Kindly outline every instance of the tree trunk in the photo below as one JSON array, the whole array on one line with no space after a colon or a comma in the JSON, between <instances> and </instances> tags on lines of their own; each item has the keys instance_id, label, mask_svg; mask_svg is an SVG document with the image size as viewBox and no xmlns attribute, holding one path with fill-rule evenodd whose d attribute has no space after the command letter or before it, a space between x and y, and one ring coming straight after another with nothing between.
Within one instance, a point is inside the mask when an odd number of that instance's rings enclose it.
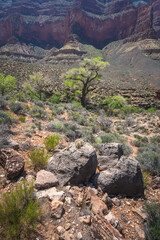
<instances>
[{"instance_id":1,"label":"tree trunk","mask_svg":"<svg viewBox=\"0 0 160 240\"><path fill-rule=\"evenodd\" d=\"M82 90L81 103L84 108L86 105L86 97L87 93L86 92L86 87L84 86Z\"/></svg>"}]
</instances>

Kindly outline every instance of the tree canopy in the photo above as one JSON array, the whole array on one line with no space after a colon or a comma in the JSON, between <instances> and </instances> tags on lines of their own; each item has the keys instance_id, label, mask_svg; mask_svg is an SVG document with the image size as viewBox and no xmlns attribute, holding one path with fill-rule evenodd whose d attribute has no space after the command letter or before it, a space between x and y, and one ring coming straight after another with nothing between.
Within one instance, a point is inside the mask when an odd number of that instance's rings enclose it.
<instances>
[{"instance_id":1,"label":"tree canopy","mask_svg":"<svg viewBox=\"0 0 160 240\"><path fill-rule=\"evenodd\" d=\"M100 70L105 68L110 63L102 61L102 58L100 57L96 57L98 58L85 59L79 68L75 68L71 69L64 74L63 76L65 79L64 83L76 96L80 96L81 103L84 108L86 105L86 97L88 93L96 89L99 81L100 80L102 76L99 72Z\"/></svg>"},{"instance_id":2,"label":"tree canopy","mask_svg":"<svg viewBox=\"0 0 160 240\"><path fill-rule=\"evenodd\" d=\"M5 76L4 74L0 73L0 94L3 96L7 93L11 91L16 88L16 84L15 77L14 77L10 75Z\"/></svg>"}]
</instances>

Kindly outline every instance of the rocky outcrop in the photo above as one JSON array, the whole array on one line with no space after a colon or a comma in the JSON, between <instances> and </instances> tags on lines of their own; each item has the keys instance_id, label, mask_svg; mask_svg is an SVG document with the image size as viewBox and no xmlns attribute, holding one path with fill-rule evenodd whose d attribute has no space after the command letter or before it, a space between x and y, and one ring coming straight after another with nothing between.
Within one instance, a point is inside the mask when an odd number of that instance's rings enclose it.
<instances>
[{"instance_id":1,"label":"rocky outcrop","mask_svg":"<svg viewBox=\"0 0 160 240\"><path fill-rule=\"evenodd\" d=\"M49 171L55 174L59 181L60 185L65 185L70 183L71 185L75 185L80 184L84 182L88 179L96 172L97 162L97 157L95 149L88 143L83 143L80 145L73 143L71 143L69 147L62 150L58 153L53 156L48 164L47 169Z\"/></svg>"},{"instance_id":2,"label":"rocky outcrop","mask_svg":"<svg viewBox=\"0 0 160 240\"><path fill-rule=\"evenodd\" d=\"M139 163L133 158L127 158L123 156L121 158L116 160L116 164L113 166L112 162L108 163L108 168L103 171L101 171L96 180L95 183L97 186L101 187L102 191L111 194L124 194L128 196L132 196L139 195L137 194L143 195L144 191L143 179Z\"/></svg>"},{"instance_id":3,"label":"rocky outcrop","mask_svg":"<svg viewBox=\"0 0 160 240\"><path fill-rule=\"evenodd\" d=\"M99 47L116 40L129 38L129 41L138 39L151 38L155 38L160 36L160 22L159 13L160 5L159 0L152 1L147 3L149 1L143 1L144 5L134 3L141 3L141 1L121 0L112 1L108 0L103 1L93 0L86 1L82 0L60 1L55 0L49 1L40 0L33 1L29 0L19 1L21 0L11 1L0 1L0 27L1 31L0 40L0 45L6 44L7 42L14 43L18 40L22 42L32 43L44 47L52 47L54 46L59 47L64 45L64 43L70 39L71 35L76 34L81 41L89 42Z\"/></svg>"}]
</instances>

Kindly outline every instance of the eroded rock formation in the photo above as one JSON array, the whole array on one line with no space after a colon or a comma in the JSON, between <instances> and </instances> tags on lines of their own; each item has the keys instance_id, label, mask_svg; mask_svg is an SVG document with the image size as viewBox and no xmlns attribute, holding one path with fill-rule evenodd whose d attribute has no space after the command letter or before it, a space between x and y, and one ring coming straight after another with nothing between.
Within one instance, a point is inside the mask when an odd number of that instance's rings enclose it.
<instances>
[{"instance_id":1,"label":"eroded rock formation","mask_svg":"<svg viewBox=\"0 0 160 240\"><path fill-rule=\"evenodd\" d=\"M126 39L130 41L147 38L158 38L160 35L160 4L159 0L145 1L134 0L115 0L117 1L109 0L60 0L62 1L54 0L51 1L47 0L22 0L9 0L0 2L0 45L6 44L7 42L14 43L18 40L22 42L31 43L44 47L60 47L75 34L77 35L80 41L87 42L99 47L105 46L107 43L122 39Z\"/></svg>"}]
</instances>

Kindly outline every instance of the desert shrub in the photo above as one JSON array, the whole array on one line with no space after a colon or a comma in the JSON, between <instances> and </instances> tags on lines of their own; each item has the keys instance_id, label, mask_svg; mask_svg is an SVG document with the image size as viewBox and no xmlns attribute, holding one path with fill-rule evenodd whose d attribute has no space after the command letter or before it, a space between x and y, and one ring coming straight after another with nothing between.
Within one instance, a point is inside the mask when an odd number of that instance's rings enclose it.
<instances>
[{"instance_id":1,"label":"desert shrub","mask_svg":"<svg viewBox=\"0 0 160 240\"><path fill-rule=\"evenodd\" d=\"M141 153L137 155L136 159L141 163L141 165L143 168L145 170L155 174L160 174L160 152L156 152L148 149L146 150L145 150Z\"/></svg>"},{"instance_id":2,"label":"desert shrub","mask_svg":"<svg viewBox=\"0 0 160 240\"><path fill-rule=\"evenodd\" d=\"M89 142L93 144L93 142L94 144L96 140L93 134L93 130L92 127L84 127L82 130L82 136L83 140Z\"/></svg>"},{"instance_id":3,"label":"desert shrub","mask_svg":"<svg viewBox=\"0 0 160 240\"><path fill-rule=\"evenodd\" d=\"M127 115L133 113L140 113L144 111L142 108L133 106L127 104L127 100L123 97L119 95L115 95L117 96L110 97L106 97L103 102L104 103L99 106L105 109L108 116L116 116L120 115L123 116L124 119L126 114Z\"/></svg>"},{"instance_id":4,"label":"desert shrub","mask_svg":"<svg viewBox=\"0 0 160 240\"><path fill-rule=\"evenodd\" d=\"M25 122L26 118L25 116L20 116L19 119L20 122Z\"/></svg>"},{"instance_id":5,"label":"desert shrub","mask_svg":"<svg viewBox=\"0 0 160 240\"><path fill-rule=\"evenodd\" d=\"M59 134L53 134L55 135L48 136L44 139L44 143L46 148L48 151L52 151L55 150L56 147L59 143L60 142L60 138Z\"/></svg>"},{"instance_id":6,"label":"desert shrub","mask_svg":"<svg viewBox=\"0 0 160 240\"><path fill-rule=\"evenodd\" d=\"M11 101L9 104L9 106L12 112L14 112L16 114L21 114L25 112L25 108L23 104L19 102L17 102Z\"/></svg>"},{"instance_id":7,"label":"desert shrub","mask_svg":"<svg viewBox=\"0 0 160 240\"><path fill-rule=\"evenodd\" d=\"M160 135L156 136L154 136L150 138L150 142L153 144L160 144Z\"/></svg>"},{"instance_id":8,"label":"desert shrub","mask_svg":"<svg viewBox=\"0 0 160 240\"><path fill-rule=\"evenodd\" d=\"M98 122L100 126L101 130L106 131L110 131L111 125L112 125L112 121L110 119L103 116L101 116L98 118Z\"/></svg>"},{"instance_id":9,"label":"desert shrub","mask_svg":"<svg viewBox=\"0 0 160 240\"><path fill-rule=\"evenodd\" d=\"M37 105L39 107L44 108L45 105L43 101L38 100L34 100L35 105Z\"/></svg>"},{"instance_id":10,"label":"desert shrub","mask_svg":"<svg viewBox=\"0 0 160 240\"><path fill-rule=\"evenodd\" d=\"M80 113L76 111L70 111L68 114L70 120L71 120L75 121L81 125L86 126L88 125L87 120L83 117L82 117Z\"/></svg>"},{"instance_id":11,"label":"desert shrub","mask_svg":"<svg viewBox=\"0 0 160 240\"><path fill-rule=\"evenodd\" d=\"M153 107L149 108L146 110L146 113L155 113L156 111L157 110Z\"/></svg>"},{"instance_id":12,"label":"desert shrub","mask_svg":"<svg viewBox=\"0 0 160 240\"><path fill-rule=\"evenodd\" d=\"M47 114L45 110L42 108L35 106L37 107L33 107L29 112L30 115L34 118L39 118L43 119L47 118Z\"/></svg>"},{"instance_id":13,"label":"desert shrub","mask_svg":"<svg viewBox=\"0 0 160 240\"><path fill-rule=\"evenodd\" d=\"M146 202L144 208L145 211L147 215L147 221L148 229L149 235L148 233L147 239L152 240L159 240L160 234L160 204L156 204L155 202L149 203Z\"/></svg>"},{"instance_id":14,"label":"desert shrub","mask_svg":"<svg viewBox=\"0 0 160 240\"><path fill-rule=\"evenodd\" d=\"M48 100L50 103L55 104L59 104L61 101L61 93L59 92L57 92L53 94Z\"/></svg>"},{"instance_id":15,"label":"desert shrub","mask_svg":"<svg viewBox=\"0 0 160 240\"><path fill-rule=\"evenodd\" d=\"M32 150L29 154L29 159L30 157L33 166L35 170L40 170L44 168L45 168L46 164L47 165L49 157L49 155L45 149L41 148L39 148Z\"/></svg>"},{"instance_id":16,"label":"desert shrub","mask_svg":"<svg viewBox=\"0 0 160 240\"><path fill-rule=\"evenodd\" d=\"M48 124L46 129L51 132L63 132L64 128L64 124L62 122L58 121L53 121Z\"/></svg>"},{"instance_id":17,"label":"desert shrub","mask_svg":"<svg viewBox=\"0 0 160 240\"><path fill-rule=\"evenodd\" d=\"M142 169L143 181L145 187L148 185L149 181L149 172Z\"/></svg>"},{"instance_id":18,"label":"desert shrub","mask_svg":"<svg viewBox=\"0 0 160 240\"><path fill-rule=\"evenodd\" d=\"M0 109L5 110L7 106L7 102L5 101L4 97L0 96Z\"/></svg>"},{"instance_id":19,"label":"desert shrub","mask_svg":"<svg viewBox=\"0 0 160 240\"><path fill-rule=\"evenodd\" d=\"M131 147L129 145L125 144L122 145L123 149L123 152L125 156L129 156L133 151Z\"/></svg>"},{"instance_id":20,"label":"desert shrub","mask_svg":"<svg viewBox=\"0 0 160 240\"><path fill-rule=\"evenodd\" d=\"M16 184L15 188L10 191L3 194L2 193L0 204L0 233L1 239L10 240L19 240L29 238L29 234L36 228L37 221L38 221L41 215L41 211L39 207L38 206L38 201L34 199L33 198L34 187L33 183L27 183L27 181L23 181L23 182Z\"/></svg>"},{"instance_id":21,"label":"desert shrub","mask_svg":"<svg viewBox=\"0 0 160 240\"><path fill-rule=\"evenodd\" d=\"M101 134L100 137L102 141L102 143L109 143L113 142L120 143L124 143L125 141L125 139L121 136L118 134L114 132L115 133L111 133Z\"/></svg>"},{"instance_id":22,"label":"desert shrub","mask_svg":"<svg viewBox=\"0 0 160 240\"><path fill-rule=\"evenodd\" d=\"M64 113L64 109L65 110L63 105L55 104L50 107L50 108L52 112L53 115L59 115Z\"/></svg>"},{"instance_id":23,"label":"desert shrub","mask_svg":"<svg viewBox=\"0 0 160 240\"><path fill-rule=\"evenodd\" d=\"M0 125L3 124L11 125L11 124L15 122L15 119L12 117L7 113L1 110L0 111Z\"/></svg>"}]
</instances>

